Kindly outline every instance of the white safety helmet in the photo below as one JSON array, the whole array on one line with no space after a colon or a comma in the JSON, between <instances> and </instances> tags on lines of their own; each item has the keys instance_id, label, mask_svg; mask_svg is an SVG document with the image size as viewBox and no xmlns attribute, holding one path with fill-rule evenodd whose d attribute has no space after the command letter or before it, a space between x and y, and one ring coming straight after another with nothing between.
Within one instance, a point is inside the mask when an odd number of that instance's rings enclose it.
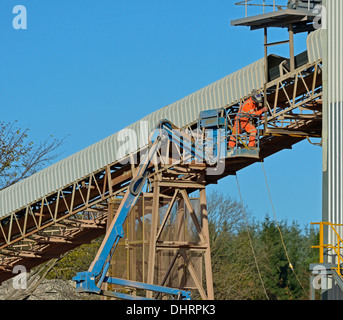
<instances>
[{"instance_id":1,"label":"white safety helmet","mask_svg":"<svg viewBox=\"0 0 343 320\"><path fill-rule=\"evenodd\" d=\"M254 102L257 103L262 103L263 101L263 94L254 89L251 94L251 96Z\"/></svg>"}]
</instances>

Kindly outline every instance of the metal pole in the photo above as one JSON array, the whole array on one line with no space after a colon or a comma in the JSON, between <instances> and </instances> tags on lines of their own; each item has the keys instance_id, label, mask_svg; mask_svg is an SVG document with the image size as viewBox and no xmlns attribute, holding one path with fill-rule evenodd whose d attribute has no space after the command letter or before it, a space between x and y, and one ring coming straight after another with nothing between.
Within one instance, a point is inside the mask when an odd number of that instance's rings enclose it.
<instances>
[{"instance_id":1,"label":"metal pole","mask_svg":"<svg viewBox=\"0 0 343 320\"><path fill-rule=\"evenodd\" d=\"M108 204L107 213L106 230L107 232L110 227L111 223L113 219L114 207L114 201L113 199L109 199ZM101 289L104 290L108 290L108 285L107 283L103 283L101 286ZM101 300L107 300L107 297L103 296L102 295Z\"/></svg>"},{"instance_id":2,"label":"metal pole","mask_svg":"<svg viewBox=\"0 0 343 320\"><path fill-rule=\"evenodd\" d=\"M206 192L205 188L199 191L200 195L200 207L201 211L202 229L206 238L207 246L204 256L205 268L205 273L207 289L207 296L209 300L214 300L213 279L211 263L211 259L210 242L209 233L208 218L207 205Z\"/></svg>"},{"instance_id":3,"label":"metal pole","mask_svg":"<svg viewBox=\"0 0 343 320\"><path fill-rule=\"evenodd\" d=\"M322 175L322 212L322 221L329 221L329 190L332 188L329 188L329 176L331 177L333 175L329 175L328 160L329 153L328 150L328 127L329 122L328 105L328 96L329 98L328 89L328 46L328 37L327 30L324 34L324 39L322 44L323 50L323 72L322 76L323 78L322 82L323 90L323 99L322 110L323 114L322 127L323 125L322 134ZM324 235L325 242L329 244L329 236L327 230ZM323 0L323 6L327 9L327 0Z\"/></svg>"},{"instance_id":4,"label":"metal pole","mask_svg":"<svg viewBox=\"0 0 343 320\"><path fill-rule=\"evenodd\" d=\"M153 202L151 220L151 226L149 246L148 270L147 275L147 283L153 285L154 283L155 270L156 254L156 237L157 227L159 216L159 204L160 188L157 181L155 176L155 180L153 183ZM152 298L153 295L151 291L149 291L146 293L147 298Z\"/></svg>"},{"instance_id":5,"label":"metal pole","mask_svg":"<svg viewBox=\"0 0 343 320\"><path fill-rule=\"evenodd\" d=\"M310 287L309 285L310 291L310 300L315 300L315 290L313 286L314 277L312 274L310 277Z\"/></svg>"},{"instance_id":6,"label":"metal pole","mask_svg":"<svg viewBox=\"0 0 343 320\"><path fill-rule=\"evenodd\" d=\"M269 78L268 71L268 33L267 28L264 28L264 64L265 72L264 91L264 107L267 107L267 90L268 76ZM266 111L264 115L264 120L265 124L264 125L265 132L267 132L267 120L268 114Z\"/></svg>"},{"instance_id":7,"label":"metal pole","mask_svg":"<svg viewBox=\"0 0 343 320\"><path fill-rule=\"evenodd\" d=\"M289 24L289 29L288 27L289 33L289 37L290 55L290 71L293 72L295 68L295 63L294 46L294 38L293 25L291 24Z\"/></svg>"},{"instance_id":8,"label":"metal pole","mask_svg":"<svg viewBox=\"0 0 343 320\"><path fill-rule=\"evenodd\" d=\"M319 244L320 248L319 249L320 263L324 263L324 240L323 236L324 232L324 225L321 221L320 225L319 236Z\"/></svg>"}]
</instances>

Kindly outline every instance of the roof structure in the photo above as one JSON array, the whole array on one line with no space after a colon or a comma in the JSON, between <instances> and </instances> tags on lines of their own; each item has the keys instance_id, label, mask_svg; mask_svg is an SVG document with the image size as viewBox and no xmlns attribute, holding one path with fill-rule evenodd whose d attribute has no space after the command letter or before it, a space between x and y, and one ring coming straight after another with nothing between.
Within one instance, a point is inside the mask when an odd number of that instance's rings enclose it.
<instances>
[{"instance_id":1,"label":"roof structure","mask_svg":"<svg viewBox=\"0 0 343 320\"><path fill-rule=\"evenodd\" d=\"M295 26L299 25L303 25L308 23L313 22L314 18L318 15L318 10L314 10L296 9L298 10L290 9L285 9L283 10L275 11L253 16L243 18L230 21L232 26L247 26L251 28L251 30L262 29L260 28L276 27L287 28L290 24Z\"/></svg>"}]
</instances>

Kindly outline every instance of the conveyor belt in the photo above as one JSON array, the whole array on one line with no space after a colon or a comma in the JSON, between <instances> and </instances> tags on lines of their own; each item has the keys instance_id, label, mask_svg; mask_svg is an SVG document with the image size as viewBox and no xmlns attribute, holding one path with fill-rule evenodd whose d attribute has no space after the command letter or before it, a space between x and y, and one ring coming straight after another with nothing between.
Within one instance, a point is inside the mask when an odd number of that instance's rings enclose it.
<instances>
[{"instance_id":1,"label":"conveyor belt","mask_svg":"<svg viewBox=\"0 0 343 320\"><path fill-rule=\"evenodd\" d=\"M21 264L29 269L93 239L105 233L107 213L106 208L108 199L125 188L131 179L133 167L129 164L123 165L121 160L131 158L127 154L135 155L140 148L147 148L144 140L128 146L126 154L118 154L120 132L110 137L0 192L0 247L2 258L0 265L0 282L13 276L12 269L14 265ZM288 148L309 136L321 136L321 79L320 60L314 62L306 60L304 52L297 61L301 61L293 74L279 68L279 73L274 69L268 81L268 103L271 114L268 121L269 126L261 139L261 154L264 158ZM253 88L262 89L264 81L263 59L233 74L228 76L169 106L165 107L142 119L147 125L147 132L161 119L168 119L184 128L194 128L199 111L222 107L235 111L241 100L248 96ZM225 172L218 176L207 176L207 184L213 183L250 165L257 160L239 158L226 160ZM141 130L140 121L127 128L137 132ZM280 57L270 56L271 61L288 61ZM274 68L278 65L271 63L270 67ZM312 51L309 56L317 56ZM312 43L316 38L312 35ZM293 112L300 109L300 113ZM291 103L288 96L292 97Z\"/></svg>"}]
</instances>

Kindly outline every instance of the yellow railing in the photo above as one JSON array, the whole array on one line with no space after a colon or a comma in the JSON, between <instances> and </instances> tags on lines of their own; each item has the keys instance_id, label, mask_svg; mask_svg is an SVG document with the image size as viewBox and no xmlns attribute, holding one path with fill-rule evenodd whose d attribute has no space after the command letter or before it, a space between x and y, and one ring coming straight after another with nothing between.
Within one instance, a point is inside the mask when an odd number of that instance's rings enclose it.
<instances>
[{"instance_id":1,"label":"yellow railing","mask_svg":"<svg viewBox=\"0 0 343 320\"><path fill-rule=\"evenodd\" d=\"M321 222L317 223L310 223L313 225L319 225L319 245L313 246L311 247L313 248L317 248L319 249L319 253L320 263L324 263L324 249L333 249L337 256L337 268L331 268L334 269L341 277L342 275L340 266L343 261L343 258L341 254L341 249L343 249L343 241L336 229L336 227L343 227L343 224L335 224L328 222ZM328 226L329 229L330 227L336 236L336 241L333 242L337 244L336 245L330 244L324 244L324 226Z\"/></svg>"}]
</instances>

